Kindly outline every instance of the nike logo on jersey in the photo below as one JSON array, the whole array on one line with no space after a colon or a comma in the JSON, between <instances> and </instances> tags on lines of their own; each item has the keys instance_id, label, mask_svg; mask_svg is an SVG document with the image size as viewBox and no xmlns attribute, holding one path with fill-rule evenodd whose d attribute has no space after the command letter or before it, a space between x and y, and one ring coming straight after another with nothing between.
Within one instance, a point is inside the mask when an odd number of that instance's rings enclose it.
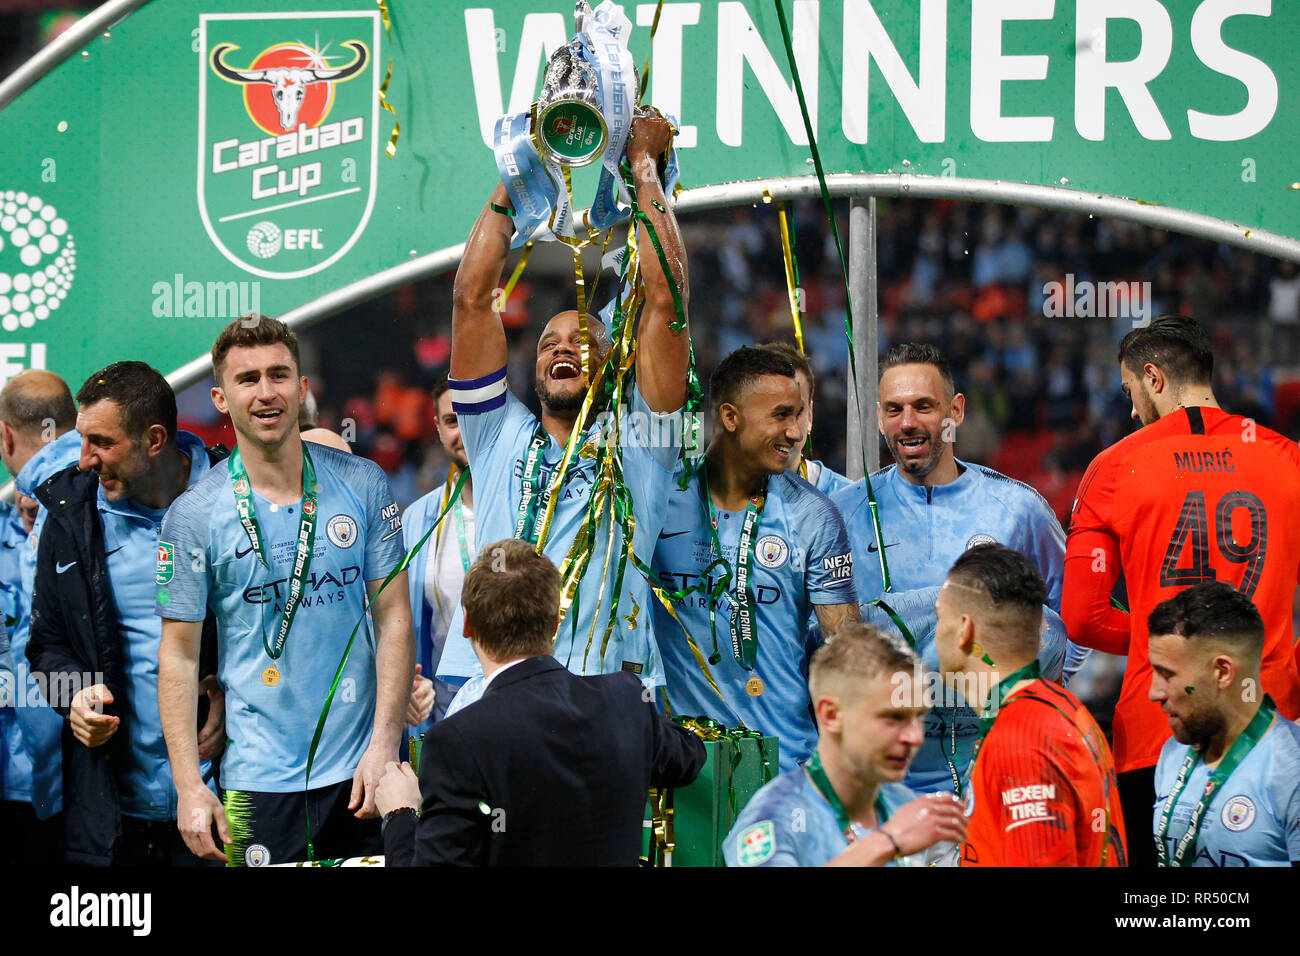
<instances>
[{"instance_id":1,"label":"nike logo on jersey","mask_svg":"<svg viewBox=\"0 0 1300 956\"><path fill-rule=\"evenodd\" d=\"M872 553L874 553L879 550L874 541L868 544L867 550ZM882 546L886 548L890 547L897 546L897 542L893 543L887 543Z\"/></svg>"},{"instance_id":2,"label":"nike logo on jersey","mask_svg":"<svg viewBox=\"0 0 1300 956\"><path fill-rule=\"evenodd\" d=\"M670 533L660 532L658 536L660 540L666 539L684 534L689 533L689 528L688 530Z\"/></svg>"},{"instance_id":3,"label":"nike logo on jersey","mask_svg":"<svg viewBox=\"0 0 1300 956\"><path fill-rule=\"evenodd\" d=\"M6 549L13 549L17 546L8 542L3 542L3 547Z\"/></svg>"},{"instance_id":4,"label":"nike logo on jersey","mask_svg":"<svg viewBox=\"0 0 1300 956\"><path fill-rule=\"evenodd\" d=\"M236 547L235 556L237 560L240 559L249 554L254 550L251 544L242 550L240 550L238 546Z\"/></svg>"},{"instance_id":5,"label":"nike logo on jersey","mask_svg":"<svg viewBox=\"0 0 1300 956\"><path fill-rule=\"evenodd\" d=\"M126 546L121 546L111 551L106 552L105 558L111 556L122 550Z\"/></svg>"},{"instance_id":6,"label":"nike logo on jersey","mask_svg":"<svg viewBox=\"0 0 1300 956\"><path fill-rule=\"evenodd\" d=\"M65 565L60 563L56 562L56 574L62 574L75 565L78 562L74 561Z\"/></svg>"}]
</instances>

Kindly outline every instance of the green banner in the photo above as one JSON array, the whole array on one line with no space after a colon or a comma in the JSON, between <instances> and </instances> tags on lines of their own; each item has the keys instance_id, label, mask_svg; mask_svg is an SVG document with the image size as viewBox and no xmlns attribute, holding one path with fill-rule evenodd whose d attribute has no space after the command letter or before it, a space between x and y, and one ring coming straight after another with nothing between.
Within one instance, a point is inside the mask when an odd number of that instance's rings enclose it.
<instances>
[{"instance_id":1,"label":"green banner","mask_svg":"<svg viewBox=\"0 0 1300 956\"><path fill-rule=\"evenodd\" d=\"M534 101L547 55L574 29L570 0L497 0L489 6L426 0L203 0L155 0L99 34L0 112L0 380L32 365L56 370L74 386L106 361L137 357L169 372L206 351L219 327L250 308L276 315L381 270L461 242L497 175L490 145L495 118ZM1032 183L1157 203L1292 237L1300 236L1297 116L1299 4L1254 0L784 0L794 49L827 171L888 173ZM684 186L809 174L808 150L772 0L662 4L646 100L677 117ZM624 3L636 63L646 61L656 3ZM579 207L592 201L591 167L574 184Z\"/></svg>"}]
</instances>

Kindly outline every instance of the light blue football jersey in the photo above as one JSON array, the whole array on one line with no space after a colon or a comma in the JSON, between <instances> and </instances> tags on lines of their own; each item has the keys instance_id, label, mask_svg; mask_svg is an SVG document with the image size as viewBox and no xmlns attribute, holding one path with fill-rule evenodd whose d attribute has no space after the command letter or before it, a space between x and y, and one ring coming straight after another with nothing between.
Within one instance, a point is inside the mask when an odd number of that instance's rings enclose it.
<instances>
[{"instance_id":1,"label":"light blue football jersey","mask_svg":"<svg viewBox=\"0 0 1300 956\"><path fill-rule=\"evenodd\" d=\"M1043 497L1030 486L984 466L957 461L961 473L953 483L928 487L911 484L892 465L871 476L893 591L906 591L942 584L950 567L965 550L979 543L998 543L1026 554L1038 568L1047 586L1047 605L1059 614L1064 573L1065 535L1062 526ZM855 557L855 581L859 597L864 602L881 596L884 590L877 542L863 480L831 496L843 515ZM1088 657L1088 650L1069 644L1063 676L1067 682Z\"/></svg>"},{"instance_id":2,"label":"light blue football jersey","mask_svg":"<svg viewBox=\"0 0 1300 956\"><path fill-rule=\"evenodd\" d=\"M836 818L832 807L816 788L801 767L783 773L762 787L742 810L723 843L723 854L727 866L792 866L811 867L824 865L851 846ZM879 791L888 818L916 796L903 784L885 783ZM921 865L924 853L903 858L903 866ZM899 865L892 861L886 865Z\"/></svg>"},{"instance_id":3,"label":"light blue football jersey","mask_svg":"<svg viewBox=\"0 0 1300 956\"><path fill-rule=\"evenodd\" d=\"M927 679L925 690L932 699L927 700L931 708L925 718L925 741L911 764L905 783L917 793L955 792L954 773L964 788L969 778L970 767L979 733L979 719L975 711L946 692L938 679L938 654L934 639L938 618L934 606L941 587L935 586L902 592L892 592L879 598L903 621L915 642L914 648L926 665ZM1061 675L1066 649L1065 624L1052 609L1045 607L1038 658L1043 678L1057 681ZM863 603L862 619L886 632L904 636L884 608L875 604Z\"/></svg>"},{"instance_id":4,"label":"light blue football jersey","mask_svg":"<svg viewBox=\"0 0 1300 956\"><path fill-rule=\"evenodd\" d=\"M238 516L228 467L218 466L172 504L163 523L160 545L172 546L174 571L170 582L160 567L156 612L160 617L201 622L208 606L215 612L219 631L219 680L226 693L226 727L230 742L222 759L222 788L263 792L297 792L304 788L310 743L333 678L353 628L362 622L328 716L312 770L311 790L350 779L372 735L376 689L373 639L365 613L366 582L384 579L402 557L401 520L383 471L372 462L328 447L310 445L319 490L315 541L305 590L282 655L276 663L281 676L276 686L266 686L261 675L272 662L262 644L274 642L288 591L301 516L299 504L276 507L253 491L252 496L270 567L258 561Z\"/></svg>"},{"instance_id":5,"label":"light blue football jersey","mask_svg":"<svg viewBox=\"0 0 1300 956\"><path fill-rule=\"evenodd\" d=\"M832 496L837 492L854 484L849 478L831 469L822 462L813 460L805 460L808 474L807 480L826 496Z\"/></svg>"},{"instance_id":6,"label":"light blue football jersey","mask_svg":"<svg viewBox=\"0 0 1300 956\"><path fill-rule=\"evenodd\" d=\"M713 717L729 727L742 725L780 738L780 769L790 770L809 757L817 742L807 683L809 659L814 648L807 623L815 605L855 604L851 555L842 520L830 500L797 475L787 472L769 477L764 507L756 532L751 586L756 604L757 652L753 672L744 670L735 659L729 634L737 583L734 574L744 512L718 511L717 539L734 572L728 595L718 601L716 610L719 662L708 666L722 697L712 689L689 647L683 625L707 659L713 651L707 593L692 593L674 604L680 624L655 600L654 626L667 675L666 696L673 714ZM652 567L661 586L668 592L693 587L714 557L709 519L700 490L701 474L694 475L686 489L672 488ZM746 693L746 681L757 676L765 686L758 697ZM710 573L709 592L720 576L721 568Z\"/></svg>"},{"instance_id":7,"label":"light blue football jersey","mask_svg":"<svg viewBox=\"0 0 1300 956\"><path fill-rule=\"evenodd\" d=\"M1278 714L1267 732L1219 788L1207 808L1198 833L1193 866L1221 867L1284 866L1300 862L1300 726ZM1174 808L1165 841L1171 861L1212 772L1199 760ZM1156 770L1152 833L1158 833L1160 817L1190 747L1172 737L1164 744Z\"/></svg>"},{"instance_id":8,"label":"light blue football jersey","mask_svg":"<svg viewBox=\"0 0 1300 956\"><path fill-rule=\"evenodd\" d=\"M605 632L612 603L621 536L615 530L613 555L605 569L610 537L608 510L596 528L593 551L580 582L578 595L557 633L553 656L575 674L599 674L628 669L652 685L662 684L662 672L651 623L649 585L629 561L618 598L618 618L606 641ZM539 421L507 388L505 368L476 380L450 380L450 387L474 481L476 542L480 552L494 542L514 537L525 461ZM637 389L633 387L620 444L624 480L633 498L633 551L644 563L652 552L662 521L674 465L680 453L680 414L651 412ZM570 467L558 495L551 526L543 551L558 568L562 565L584 520L598 475L596 459L580 456ZM481 673L481 667L463 633L463 605L452 618L436 676L457 684ZM544 489L565 450L550 437L542 453L540 483ZM599 421L590 426L581 443L609 440Z\"/></svg>"}]
</instances>

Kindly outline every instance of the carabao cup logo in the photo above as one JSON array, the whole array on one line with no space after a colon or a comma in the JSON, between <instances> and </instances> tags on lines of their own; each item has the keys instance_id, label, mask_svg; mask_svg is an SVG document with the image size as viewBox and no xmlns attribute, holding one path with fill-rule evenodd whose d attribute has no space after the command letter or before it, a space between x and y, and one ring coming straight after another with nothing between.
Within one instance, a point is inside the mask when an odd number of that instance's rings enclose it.
<instances>
[{"instance_id":1,"label":"carabao cup logo","mask_svg":"<svg viewBox=\"0 0 1300 956\"><path fill-rule=\"evenodd\" d=\"M267 278L295 279L319 272L344 256L364 231L373 208L377 178L379 11L274 13L200 16L200 44L198 200L206 232L224 256L246 271Z\"/></svg>"}]
</instances>

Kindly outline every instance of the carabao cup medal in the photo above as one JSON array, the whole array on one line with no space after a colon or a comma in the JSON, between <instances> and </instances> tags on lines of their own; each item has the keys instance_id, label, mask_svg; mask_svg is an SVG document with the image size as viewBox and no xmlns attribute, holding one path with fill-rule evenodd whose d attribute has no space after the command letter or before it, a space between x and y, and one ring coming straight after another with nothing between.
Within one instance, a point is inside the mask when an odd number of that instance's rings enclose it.
<instances>
[{"instance_id":1,"label":"carabao cup medal","mask_svg":"<svg viewBox=\"0 0 1300 956\"><path fill-rule=\"evenodd\" d=\"M762 680L756 676L753 676L746 681L745 690L750 696L757 697L764 693L765 686Z\"/></svg>"},{"instance_id":2,"label":"carabao cup medal","mask_svg":"<svg viewBox=\"0 0 1300 956\"><path fill-rule=\"evenodd\" d=\"M279 683L281 676L279 671L275 664L273 663L262 672L262 680L265 685L269 687L274 687Z\"/></svg>"},{"instance_id":3,"label":"carabao cup medal","mask_svg":"<svg viewBox=\"0 0 1300 956\"><path fill-rule=\"evenodd\" d=\"M533 138L538 151L546 159L567 167L583 166L598 160L605 147L608 130L600 109L600 97L596 71L580 56L578 42L555 49L549 61L542 90L533 112Z\"/></svg>"}]
</instances>

